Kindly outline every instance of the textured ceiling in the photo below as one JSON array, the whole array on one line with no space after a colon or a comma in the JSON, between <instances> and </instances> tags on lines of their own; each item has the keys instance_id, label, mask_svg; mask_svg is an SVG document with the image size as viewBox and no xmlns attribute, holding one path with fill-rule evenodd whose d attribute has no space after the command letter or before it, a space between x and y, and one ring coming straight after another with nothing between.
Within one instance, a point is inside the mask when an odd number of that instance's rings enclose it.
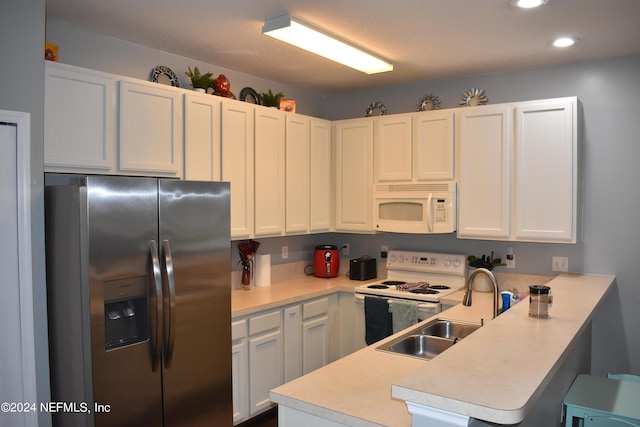
<instances>
[{"instance_id":1,"label":"textured ceiling","mask_svg":"<svg viewBox=\"0 0 640 427\"><path fill-rule=\"evenodd\" d=\"M525 10L513 7L508 0L266 0L47 0L47 19L70 22L93 31L128 41L321 94L329 94L462 75L495 72L627 55L640 52L640 0L550 0L547 5L537 9ZM287 45L260 34L264 19L290 14L332 32L385 58L394 64L393 72L374 75L367 75ZM580 40L576 46L561 50L550 46L550 41L560 35L570 35Z\"/></svg>"}]
</instances>

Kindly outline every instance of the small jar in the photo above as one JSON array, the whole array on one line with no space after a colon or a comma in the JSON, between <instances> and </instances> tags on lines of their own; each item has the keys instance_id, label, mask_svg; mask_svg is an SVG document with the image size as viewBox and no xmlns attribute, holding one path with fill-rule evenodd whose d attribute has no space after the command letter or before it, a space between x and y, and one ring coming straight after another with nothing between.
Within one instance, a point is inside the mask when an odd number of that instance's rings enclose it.
<instances>
[{"instance_id":1,"label":"small jar","mask_svg":"<svg viewBox=\"0 0 640 427\"><path fill-rule=\"evenodd\" d=\"M533 285L529 287L530 293L529 316L539 318L545 318L549 317L548 310L551 302L550 297L550 287L542 285Z\"/></svg>"}]
</instances>

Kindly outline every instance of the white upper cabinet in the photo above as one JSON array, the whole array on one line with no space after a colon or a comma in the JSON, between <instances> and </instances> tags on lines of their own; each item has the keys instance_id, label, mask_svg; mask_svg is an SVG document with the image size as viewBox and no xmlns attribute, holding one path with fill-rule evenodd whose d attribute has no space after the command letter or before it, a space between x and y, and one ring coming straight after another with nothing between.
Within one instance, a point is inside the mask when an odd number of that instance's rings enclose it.
<instances>
[{"instance_id":1,"label":"white upper cabinet","mask_svg":"<svg viewBox=\"0 0 640 427\"><path fill-rule=\"evenodd\" d=\"M123 81L119 84L119 170L133 174L146 174L182 177L183 167L183 116L182 95L178 92L169 87L153 83L138 81Z\"/></svg>"},{"instance_id":2,"label":"white upper cabinet","mask_svg":"<svg viewBox=\"0 0 640 427\"><path fill-rule=\"evenodd\" d=\"M214 96L193 92L184 95L184 144L185 148L184 159L184 177L188 180L219 181L221 177L221 151L220 134L221 98Z\"/></svg>"},{"instance_id":3,"label":"white upper cabinet","mask_svg":"<svg viewBox=\"0 0 640 427\"><path fill-rule=\"evenodd\" d=\"M499 105L495 106L472 107L461 110L459 114L459 172L458 236L464 238L495 239L508 239L510 232L511 153L512 136L511 110L509 106Z\"/></svg>"},{"instance_id":4,"label":"white upper cabinet","mask_svg":"<svg viewBox=\"0 0 640 427\"><path fill-rule=\"evenodd\" d=\"M526 241L545 241L569 243L576 243L577 211L577 101L574 97L562 99L519 104L515 109L515 138L514 181L516 188L514 195L514 239Z\"/></svg>"},{"instance_id":5,"label":"white upper cabinet","mask_svg":"<svg viewBox=\"0 0 640 427\"><path fill-rule=\"evenodd\" d=\"M331 122L302 115L288 113L286 123L286 234L294 234L329 231L332 223L332 189Z\"/></svg>"},{"instance_id":6,"label":"white upper cabinet","mask_svg":"<svg viewBox=\"0 0 640 427\"><path fill-rule=\"evenodd\" d=\"M246 238L253 236L254 212L254 108L252 104L223 99L221 107L221 123L222 181L230 182L231 192L231 239Z\"/></svg>"},{"instance_id":7,"label":"white upper cabinet","mask_svg":"<svg viewBox=\"0 0 640 427\"><path fill-rule=\"evenodd\" d=\"M454 179L454 166L455 162L454 153L454 113L450 111L429 111L413 114L413 160L414 180L421 181L441 180L445 181Z\"/></svg>"},{"instance_id":8,"label":"white upper cabinet","mask_svg":"<svg viewBox=\"0 0 640 427\"><path fill-rule=\"evenodd\" d=\"M399 182L412 180L412 116L408 114L402 114L398 115L382 116L376 118L374 124L374 145L375 149L374 156L375 168L374 170L376 182Z\"/></svg>"},{"instance_id":9,"label":"white upper cabinet","mask_svg":"<svg viewBox=\"0 0 640 427\"><path fill-rule=\"evenodd\" d=\"M80 69L62 64L45 61L45 114L44 118L45 128L44 162L46 171L61 172L112 173L116 172L116 139L117 123L115 97L115 88L116 82L113 77L107 74Z\"/></svg>"},{"instance_id":10,"label":"white upper cabinet","mask_svg":"<svg viewBox=\"0 0 640 427\"><path fill-rule=\"evenodd\" d=\"M45 172L92 173L182 177L183 172L183 119L182 96L179 91L163 85L120 77L72 66L45 61Z\"/></svg>"},{"instance_id":11,"label":"white upper cabinet","mask_svg":"<svg viewBox=\"0 0 640 427\"><path fill-rule=\"evenodd\" d=\"M255 236L277 236L283 234L285 213L285 113L275 108L255 107L255 139L254 178L255 228L254 232Z\"/></svg>"},{"instance_id":12,"label":"white upper cabinet","mask_svg":"<svg viewBox=\"0 0 640 427\"><path fill-rule=\"evenodd\" d=\"M377 117L374 122L374 160L375 164L374 173L376 183L403 183L454 179L454 113L450 111L431 111L425 112Z\"/></svg>"},{"instance_id":13,"label":"white upper cabinet","mask_svg":"<svg viewBox=\"0 0 640 427\"><path fill-rule=\"evenodd\" d=\"M459 160L460 164L458 237L465 238L560 243L575 243L577 231L577 98L561 98L555 99L461 109L459 113Z\"/></svg>"},{"instance_id":14,"label":"white upper cabinet","mask_svg":"<svg viewBox=\"0 0 640 427\"><path fill-rule=\"evenodd\" d=\"M369 118L334 121L335 167L336 184L335 231L373 232L373 169L373 120Z\"/></svg>"},{"instance_id":15,"label":"white upper cabinet","mask_svg":"<svg viewBox=\"0 0 640 427\"><path fill-rule=\"evenodd\" d=\"M286 232L290 234L297 233L305 233L309 231L310 208L310 168L312 160L310 156L311 140L311 135L310 131L311 121L309 117L299 115L287 114L286 121Z\"/></svg>"},{"instance_id":16,"label":"white upper cabinet","mask_svg":"<svg viewBox=\"0 0 640 427\"><path fill-rule=\"evenodd\" d=\"M334 185L332 162L332 152L331 121L313 118L312 117L310 127L310 133L311 137L310 144L310 221L309 228L311 232L323 232L330 231L333 225L333 183Z\"/></svg>"}]
</instances>

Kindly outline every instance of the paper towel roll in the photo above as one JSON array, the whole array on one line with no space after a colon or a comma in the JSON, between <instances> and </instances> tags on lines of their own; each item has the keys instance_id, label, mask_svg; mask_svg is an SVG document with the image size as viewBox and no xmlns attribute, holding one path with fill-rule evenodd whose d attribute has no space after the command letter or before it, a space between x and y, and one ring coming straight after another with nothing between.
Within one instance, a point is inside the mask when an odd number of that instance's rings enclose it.
<instances>
[{"instance_id":1,"label":"paper towel roll","mask_svg":"<svg viewBox=\"0 0 640 427\"><path fill-rule=\"evenodd\" d=\"M256 269L255 274L256 280L255 282L257 287L269 286L271 282L271 254L258 254L256 258Z\"/></svg>"}]
</instances>

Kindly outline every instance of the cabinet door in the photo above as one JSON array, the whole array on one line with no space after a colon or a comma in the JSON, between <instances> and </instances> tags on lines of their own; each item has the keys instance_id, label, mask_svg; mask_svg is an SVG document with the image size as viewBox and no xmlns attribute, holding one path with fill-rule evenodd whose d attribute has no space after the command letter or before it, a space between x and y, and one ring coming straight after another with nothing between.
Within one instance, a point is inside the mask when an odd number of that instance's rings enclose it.
<instances>
[{"instance_id":1,"label":"cabinet door","mask_svg":"<svg viewBox=\"0 0 640 427\"><path fill-rule=\"evenodd\" d=\"M255 107L255 170L254 198L255 208L255 236L277 236L283 234L284 226L285 196L285 183L284 179L285 165L285 113L277 109L262 107Z\"/></svg>"},{"instance_id":2,"label":"cabinet door","mask_svg":"<svg viewBox=\"0 0 640 427\"><path fill-rule=\"evenodd\" d=\"M253 112L254 108L251 104L229 100L223 100L221 107L221 138L222 160L222 181L230 182L231 190L231 239L246 238L252 237L253 232L254 206L253 198L254 190L254 116Z\"/></svg>"},{"instance_id":3,"label":"cabinet door","mask_svg":"<svg viewBox=\"0 0 640 427\"><path fill-rule=\"evenodd\" d=\"M330 338L329 331L329 315L330 307L329 297L314 300L303 304L302 327L302 361L303 374L306 374L327 364L329 359L329 342Z\"/></svg>"},{"instance_id":4,"label":"cabinet door","mask_svg":"<svg viewBox=\"0 0 640 427\"><path fill-rule=\"evenodd\" d=\"M326 315L309 320L303 321L302 331L303 353L303 374L306 374L327 364L329 348L328 316Z\"/></svg>"},{"instance_id":5,"label":"cabinet door","mask_svg":"<svg viewBox=\"0 0 640 427\"><path fill-rule=\"evenodd\" d=\"M182 96L178 91L161 85L143 82L120 81L119 116L119 169L124 172L134 174L182 177L183 169L183 117Z\"/></svg>"},{"instance_id":6,"label":"cabinet door","mask_svg":"<svg viewBox=\"0 0 640 427\"><path fill-rule=\"evenodd\" d=\"M188 180L217 181L221 180L221 160L220 131L221 102L218 97L193 93L189 93L184 95L184 177Z\"/></svg>"},{"instance_id":7,"label":"cabinet door","mask_svg":"<svg viewBox=\"0 0 640 427\"><path fill-rule=\"evenodd\" d=\"M454 180L454 113L441 111L420 112L413 116L413 157L414 179L418 181L439 180Z\"/></svg>"},{"instance_id":8,"label":"cabinet door","mask_svg":"<svg viewBox=\"0 0 640 427\"><path fill-rule=\"evenodd\" d=\"M485 106L463 109L460 113L459 132L460 168L458 236L462 238L485 238L508 239L510 232L511 156L512 127L511 122L511 109L507 106Z\"/></svg>"},{"instance_id":9,"label":"cabinet door","mask_svg":"<svg viewBox=\"0 0 640 427\"><path fill-rule=\"evenodd\" d=\"M284 349L283 353L284 371L284 383L288 382L302 375L302 326L301 321L302 311L300 305L296 305L284 309Z\"/></svg>"},{"instance_id":10,"label":"cabinet door","mask_svg":"<svg viewBox=\"0 0 640 427\"><path fill-rule=\"evenodd\" d=\"M310 207L310 132L311 120L307 117L287 113L286 123L286 233L306 233L309 229Z\"/></svg>"},{"instance_id":11,"label":"cabinet door","mask_svg":"<svg viewBox=\"0 0 640 427\"><path fill-rule=\"evenodd\" d=\"M376 182L391 182L406 181L408 182L412 180L412 122L411 115L394 115L390 116L384 116L377 118L374 124L375 128L374 141L374 154L375 168L374 173Z\"/></svg>"},{"instance_id":12,"label":"cabinet door","mask_svg":"<svg viewBox=\"0 0 640 427\"><path fill-rule=\"evenodd\" d=\"M516 109L515 171L514 178L515 240L543 241L575 243L576 239L577 172L576 167L577 150L576 121L577 100L573 98L560 100L538 101L529 104L519 105Z\"/></svg>"},{"instance_id":13,"label":"cabinet door","mask_svg":"<svg viewBox=\"0 0 640 427\"><path fill-rule=\"evenodd\" d=\"M333 177L332 158L331 125L330 121L318 119L311 119L310 164L310 221L309 228L311 232L315 232L330 231L332 226L333 208Z\"/></svg>"},{"instance_id":14,"label":"cabinet door","mask_svg":"<svg viewBox=\"0 0 640 427\"><path fill-rule=\"evenodd\" d=\"M253 337L249 338L249 363L250 417L269 408L272 404L269 397L269 391L283 383L282 370L282 330L279 329Z\"/></svg>"},{"instance_id":15,"label":"cabinet door","mask_svg":"<svg viewBox=\"0 0 640 427\"><path fill-rule=\"evenodd\" d=\"M116 167L116 130L115 81L108 75L46 61L45 66L45 98L44 133L45 137L44 160L46 171L69 172L105 173L114 172Z\"/></svg>"},{"instance_id":16,"label":"cabinet door","mask_svg":"<svg viewBox=\"0 0 640 427\"><path fill-rule=\"evenodd\" d=\"M373 169L373 121L369 118L334 122L334 128L335 132L336 213L335 227L337 231L371 232L373 228L372 211Z\"/></svg>"},{"instance_id":17,"label":"cabinet door","mask_svg":"<svg viewBox=\"0 0 640 427\"><path fill-rule=\"evenodd\" d=\"M249 393L248 386L248 348L246 330L246 319L236 321L232 322L232 379L233 401L233 419L234 425L247 419L249 415L249 404L248 397Z\"/></svg>"}]
</instances>

